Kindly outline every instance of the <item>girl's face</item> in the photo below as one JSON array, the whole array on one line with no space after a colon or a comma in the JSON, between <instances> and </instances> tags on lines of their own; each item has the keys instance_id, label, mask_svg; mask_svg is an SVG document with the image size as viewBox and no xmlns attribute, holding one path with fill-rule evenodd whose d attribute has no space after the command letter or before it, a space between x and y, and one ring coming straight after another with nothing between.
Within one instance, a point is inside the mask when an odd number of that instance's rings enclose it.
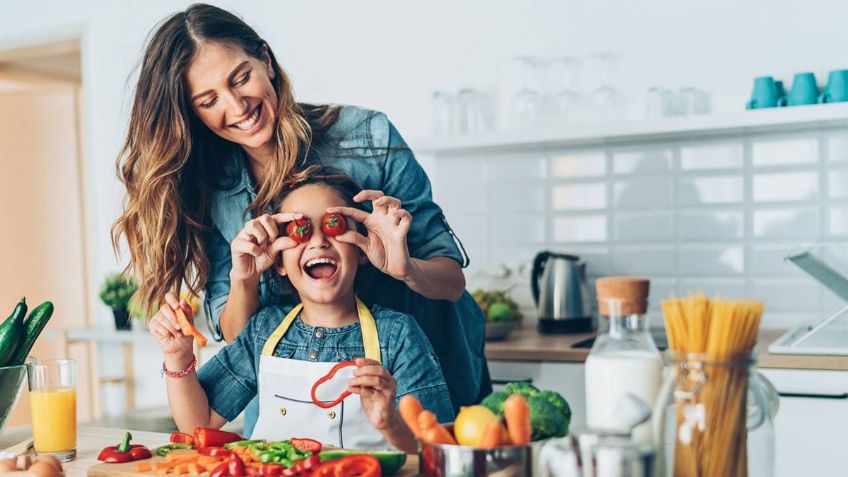
<instances>
[{"instance_id":1,"label":"girl's face","mask_svg":"<svg viewBox=\"0 0 848 477\"><path fill-rule=\"evenodd\" d=\"M302 213L305 218L310 220L312 225L312 237L307 241L282 252L282 267L276 267L279 274L288 276L303 302L331 303L353 294L353 284L357 269L366 259L356 246L336 240L323 234L321 228L321 220L328 207L344 206L348 205L339 193L332 187L321 184L309 184L295 190L286 197L280 206L281 210ZM349 227L352 221L346 218Z\"/></svg>"},{"instance_id":2,"label":"girl's face","mask_svg":"<svg viewBox=\"0 0 848 477\"><path fill-rule=\"evenodd\" d=\"M262 61L247 54L239 48L217 43L206 43L200 45L186 72L189 100L196 115L207 127L222 138L241 145L248 152L261 150L269 146L274 133L277 98L271 81L275 75L267 55Z\"/></svg>"}]
</instances>

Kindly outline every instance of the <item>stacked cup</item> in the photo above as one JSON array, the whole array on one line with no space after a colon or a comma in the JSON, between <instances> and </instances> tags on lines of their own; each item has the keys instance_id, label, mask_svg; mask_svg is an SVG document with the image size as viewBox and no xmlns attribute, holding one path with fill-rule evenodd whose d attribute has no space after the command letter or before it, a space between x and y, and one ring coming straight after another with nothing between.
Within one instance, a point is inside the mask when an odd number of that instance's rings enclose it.
<instances>
[{"instance_id":1,"label":"stacked cup","mask_svg":"<svg viewBox=\"0 0 848 477\"><path fill-rule=\"evenodd\" d=\"M820 93L814 73L810 72L802 72L794 75L792 86L788 93L785 92L782 81L776 80L770 76L766 76L755 78L751 99L746 105L746 109L758 109L789 106L795 106L848 101L848 69L830 71L827 87Z\"/></svg>"}]
</instances>

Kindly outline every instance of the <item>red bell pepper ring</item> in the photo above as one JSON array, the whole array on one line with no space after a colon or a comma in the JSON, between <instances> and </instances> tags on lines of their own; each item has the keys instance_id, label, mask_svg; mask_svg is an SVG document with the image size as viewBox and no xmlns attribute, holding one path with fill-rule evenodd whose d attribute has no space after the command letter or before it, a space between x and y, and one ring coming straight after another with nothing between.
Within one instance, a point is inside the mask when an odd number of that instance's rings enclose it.
<instances>
[{"instance_id":1,"label":"red bell pepper ring","mask_svg":"<svg viewBox=\"0 0 848 477\"><path fill-rule=\"evenodd\" d=\"M330 461L324 463L314 470L311 477L336 477L345 476L368 477L379 477L381 474L381 468L378 460L374 456L366 454L356 454L343 457L343 458Z\"/></svg>"},{"instance_id":2,"label":"red bell pepper ring","mask_svg":"<svg viewBox=\"0 0 848 477\"><path fill-rule=\"evenodd\" d=\"M202 455L217 457L229 457L233 452L229 449L222 447L201 447L197 448L197 452Z\"/></svg>"},{"instance_id":3,"label":"red bell pepper ring","mask_svg":"<svg viewBox=\"0 0 848 477\"><path fill-rule=\"evenodd\" d=\"M121 442L116 446L110 446L103 449L98 456L98 460L108 463L123 463L146 459L152 457L152 453L147 447L138 444L130 446L131 436L130 432L126 432L124 437Z\"/></svg>"},{"instance_id":4,"label":"red bell pepper ring","mask_svg":"<svg viewBox=\"0 0 848 477\"><path fill-rule=\"evenodd\" d=\"M346 367L357 366L356 361L344 361L338 363L330 370L328 374L318 379L314 384L311 390L311 398L314 404L323 409L328 409L336 406L349 396L351 395L351 392L346 390L337 398L331 402L322 402L317 397L317 390L320 385L332 379L339 370Z\"/></svg>"},{"instance_id":5,"label":"red bell pepper ring","mask_svg":"<svg viewBox=\"0 0 848 477\"><path fill-rule=\"evenodd\" d=\"M196 447L219 447L230 442L244 440L243 437L237 434L217 429L201 427L196 427L193 436Z\"/></svg>"},{"instance_id":6,"label":"red bell pepper ring","mask_svg":"<svg viewBox=\"0 0 848 477\"><path fill-rule=\"evenodd\" d=\"M290 443L293 447L300 451L306 452L310 452L314 454L318 454L322 448L322 443L316 440L308 438L291 438Z\"/></svg>"},{"instance_id":7,"label":"red bell pepper ring","mask_svg":"<svg viewBox=\"0 0 848 477\"><path fill-rule=\"evenodd\" d=\"M186 433L176 432L172 432L170 436L170 443L175 444L187 444L194 445L194 437Z\"/></svg>"}]
</instances>

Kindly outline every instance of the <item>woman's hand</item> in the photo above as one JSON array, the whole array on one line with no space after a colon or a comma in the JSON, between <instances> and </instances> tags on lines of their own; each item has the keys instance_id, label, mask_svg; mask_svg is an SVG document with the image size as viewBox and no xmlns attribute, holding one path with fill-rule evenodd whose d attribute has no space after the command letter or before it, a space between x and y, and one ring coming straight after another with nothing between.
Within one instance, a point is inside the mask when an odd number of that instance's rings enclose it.
<instances>
[{"instance_id":1,"label":"woman's hand","mask_svg":"<svg viewBox=\"0 0 848 477\"><path fill-rule=\"evenodd\" d=\"M381 271L399 280L404 280L408 277L411 262L407 244L407 236L413 217L401 207L401 202L396 198L384 195L381 191L363 190L354 197L354 201L359 202L371 200L373 208L372 213L349 207L328 207L328 213L340 213L364 225L368 232L368 236L363 236L354 229L350 229L344 233L334 238L339 241L355 245L363 251L371 263Z\"/></svg>"},{"instance_id":2,"label":"woman's hand","mask_svg":"<svg viewBox=\"0 0 848 477\"><path fill-rule=\"evenodd\" d=\"M152 335L161 349L165 358L166 369L177 371L186 368L193 356L192 335L184 336L177 320L175 310L180 307L188 318L192 318L192 308L185 300L179 300L174 293L170 292L165 295L165 300L161 305L159 311L151 317L148 323L148 327Z\"/></svg>"},{"instance_id":3,"label":"woman's hand","mask_svg":"<svg viewBox=\"0 0 848 477\"><path fill-rule=\"evenodd\" d=\"M280 213L272 215L266 214L246 222L231 244L232 266L230 274L231 280L249 281L256 279L273 265L279 253L297 245L293 240L284 234L280 234L280 225L303 216L298 213Z\"/></svg>"},{"instance_id":4,"label":"woman's hand","mask_svg":"<svg viewBox=\"0 0 848 477\"><path fill-rule=\"evenodd\" d=\"M377 361L365 358L356 358L357 368L353 372L354 377L349 381L348 390L353 393L359 394L362 407L370 421L378 430L386 430L396 425L398 418L395 402L396 392L396 379Z\"/></svg>"}]
</instances>

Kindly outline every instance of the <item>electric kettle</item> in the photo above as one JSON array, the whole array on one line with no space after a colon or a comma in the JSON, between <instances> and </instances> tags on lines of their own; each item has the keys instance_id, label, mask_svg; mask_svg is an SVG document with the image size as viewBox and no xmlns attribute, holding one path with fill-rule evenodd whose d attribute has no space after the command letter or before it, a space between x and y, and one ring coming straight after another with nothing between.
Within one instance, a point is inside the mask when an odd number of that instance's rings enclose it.
<instances>
[{"instance_id":1,"label":"electric kettle","mask_svg":"<svg viewBox=\"0 0 848 477\"><path fill-rule=\"evenodd\" d=\"M592 331L594 322L593 307L586 278L586 264L580 260L578 256L547 251L541 251L534 259L531 275L531 287L538 312L538 328L541 333L575 333Z\"/></svg>"}]
</instances>

